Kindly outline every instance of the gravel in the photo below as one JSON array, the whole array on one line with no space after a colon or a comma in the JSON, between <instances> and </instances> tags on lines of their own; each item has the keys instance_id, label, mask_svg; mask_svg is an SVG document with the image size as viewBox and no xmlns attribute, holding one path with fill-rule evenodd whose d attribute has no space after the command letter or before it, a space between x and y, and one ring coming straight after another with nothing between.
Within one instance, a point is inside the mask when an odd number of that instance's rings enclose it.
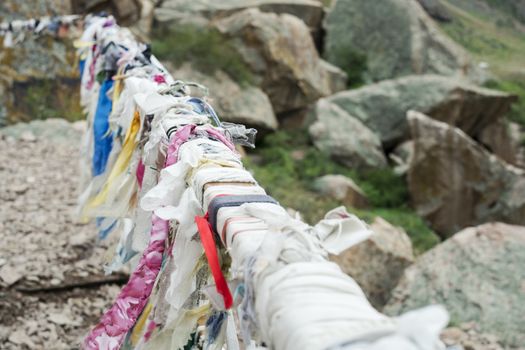
<instances>
[{"instance_id":1,"label":"gravel","mask_svg":"<svg viewBox=\"0 0 525 350\"><path fill-rule=\"evenodd\" d=\"M104 276L103 269L105 258L111 250L111 242L98 242L95 226L91 223L81 223L74 214L78 189L78 148L82 123L72 124L57 119L44 122L20 124L0 130L0 324L0 349L78 349L82 338L110 304L120 290L120 286L114 282L124 282L125 276L110 277Z\"/></svg>"}]
</instances>

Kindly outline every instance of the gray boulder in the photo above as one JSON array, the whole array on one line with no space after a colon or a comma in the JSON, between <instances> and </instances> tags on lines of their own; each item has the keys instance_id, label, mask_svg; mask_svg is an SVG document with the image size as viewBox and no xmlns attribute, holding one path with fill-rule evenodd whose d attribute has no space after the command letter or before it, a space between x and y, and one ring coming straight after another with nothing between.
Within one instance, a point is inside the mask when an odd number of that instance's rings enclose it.
<instances>
[{"instance_id":1,"label":"gray boulder","mask_svg":"<svg viewBox=\"0 0 525 350\"><path fill-rule=\"evenodd\" d=\"M251 86L241 87L235 82L225 73L221 71L217 71L212 75L202 73L192 68L190 64L185 64L175 70L171 68L171 64L165 62L165 65L175 78L186 81L195 81L206 86L209 90L211 102L214 108L222 120L242 124L264 130L277 130L278 123L273 111L271 103L266 94L256 87Z\"/></svg>"},{"instance_id":2,"label":"gray boulder","mask_svg":"<svg viewBox=\"0 0 525 350\"><path fill-rule=\"evenodd\" d=\"M280 113L300 109L319 98L333 93L334 81L333 75L334 69L328 69L327 64L322 62L318 54L307 27L302 20L294 16L286 14L263 13L257 9L252 8L234 14L228 17L215 21L214 25L221 33L232 41L234 47L257 78L257 85L268 95L276 113Z\"/></svg>"},{"instance_id":3,"label":"gray boulder","mask_svg":"<svg viewBox=\"0 0 525 350\"><path fill-rule=\"evenodd\" d=\"M514 165L519 166L518 156L520 151L520 140L521 136L520 127L518 124L510 122L504 119L499 119L482 130L478 138L480 143L482 143L487 149L507 162Z\"/></svg>"},{"instance_id":4,"label":"gray boulder","mask_svg":"<svg viewBox=\"0 0 525 350\"><path fill-rule=\"evenodd\" d=\"M142 0L134 1L136 0L73 0L72 3L74 13L89 13L104 10L113 14L121 24L129 25L140 19L140 7Z\"/></svg>"},{"instance_id":5,"label":"gray boulder","mask_svg":"<svg viewBox=\"0 0 525 350\"><path fill-rule=\"evenodd\" d=\"M363 169L383 168L387 166L387 162L381 147L381 143L377 135L369 129L358 119L354 117L335 104L326 99L319 99L314 107L312 113L314 121L309 127L309 133L316 147L322 151L330 155L350 168Z\"/></svg>"},{"instance_id":6,"label":"gray boulder","mask_svg":"<svg viewBox=\"0 0 525 350\"><path fill-rule=\"evenodd\" d=\"M315 180L313 186L316 191L323 195L328 196L340 201L347 206L350 206L356 208L364 208L368 207L368 201L364 192L353 180L343 175L325 175Z\"/></svg>"},{"instance_id":7,"label":"gray boulder","mask_svg":"<svg viewBox=\"0 0 525 350\"><path fill-rule=\"evenodd\" d=\"M414 142L414 152L409 166L408 177L408 186L412 203L419 215L426 219L442 237L447 237L465 227L491 221L502 221L515 224L525 224L525 172L507 163L490 153L459 129L432 119L418 112L410 111L408 117Z\"/></svg>"},{"instance_id":8,"label":"gray boulder","mask_svg":"<svg viewBox=\"0 0 525 350\"><path fill-rule=\"evenodd\" d=\"M523 315L525 311L525 304L523 300L525 277L525 227L513 226L501 223L490 223L479 226L467 228L421 256L414 265L406 269L401 280L384 310L393 315L433 303L443 304L449 312L454 323L475 322L483 332L498 336L505 348L518 348L525 344L525 334L523 330Z\"/></svg>"},{"instance_id":9,"label":"gray boulder","mask_svg":"<svg viewBox=\"0 0 525 350\"><path fill-rule=\"evenodd\" d=\"M478 87L465 81L436 75L424 75L399 78L365 86L358 89L343 91L329 97L329 101L339 106L349 114L359 119L373 131L377 133L386 148L391 148L400 142L408 138L408 125L406 121L406 112L411 109L419 111L439 120L458 127L470 135L475 137L486 127L503 117L509 110L516 97L499 91Z\"/></svg>"},{"instance_id":10,"label":"gray boulder","mask_svg":"<svg viewBox=\"0 0 525 350\"><path fill-rule=\"evenodd\" d=\"M161 3L159 7L155 10L155 19L162 22L177 20L189 16L201 15L211 19L228 16L234 13L250 8L258 8L260 11L279 14L290 14L302 19L308 27L316 42L320 39L322 21L324 14L322 3L314 0L225 0L221 1L201 0L166 0Z\"/></svg>"},{"instance_id":11,"label":"gray boulder","mask_svg":"<svg viewBox=\"0 0 525 350\"><path fill-rule=\"evenodd\" d=\"M394 289L402 275L405 268L409 266L414 260L411 241L405 231L399 227L395 227L380 217L376 217L370 227L374 234L366 241L343 252L337 256L331 256L331 260L337 263L342 269L346 273L353 277L363 289L369 300L376 308L381 309L389 299L391 291Z\"/></svg>"},{"instance_id":12,"label":"gray boulder","mask_svg":"<svg viewBox=\"0 0 525 350\"><path fill-rule=\"evenodd\" d=\"M443 3L439 0L418 0L418 1L427 13L434 19L443 22L449 22L453 19L450 13Z\"/></svg>"},{"instance_id":13,"label":"gray boulder","mask_svg":"<svg viewBox=\"0 0 525 350\"><path fill-rule=\"evenodd\" d=\"M357 55L366 57L367 77L374 81L388 79L413 74L438 74L450 76L455 75L467 76L473 74L470 59L465 50L441 32L438 27L427 14L416 0L384 0L380 1L358 0L338 0L324 20L324 27L326 31L325 46L326 59L335 65L352 69L347 62Z\"/></svg>"}]
</instances>

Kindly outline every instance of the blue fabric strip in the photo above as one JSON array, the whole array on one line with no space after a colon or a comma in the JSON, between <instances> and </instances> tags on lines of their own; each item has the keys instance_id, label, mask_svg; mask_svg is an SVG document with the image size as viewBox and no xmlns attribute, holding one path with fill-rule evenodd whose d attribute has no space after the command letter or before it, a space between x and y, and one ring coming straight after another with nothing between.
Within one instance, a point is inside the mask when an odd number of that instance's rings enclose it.
<instances>
[{"instance_id":1,"label":"blue fabric strip","mask_svg":"<svg viewBox=\"0 0 525 350\"><path fill-rule=\"evenodd\" d=\"M93 131L94 129L94 148L92 164L93 177L102 174L105 170L108 159L112 146L112 135L107 134L109 127L108 119L112 109L112 102L107 93L112 88L114 83L112 79L106 79L102 84L100 88L98 102L94 120Z\"/></svg>"},{"instance_id":2,"label":"blue fabric strip","mask_svg":"<svg viewBox=\"0 0 525 350\"><path fill-rule=\"evenodd\" d=\"M80 77L82 77L84 71L85 65L85 60L80 60L79 63L79 69Z\"/></svg>"},{"instance_id":3,"label":"blue fabric strip","mask_svg":"<svg viewBox=\"0 0 525 350\"><path fill-rule=\"evenodd\" d=\"M99 217L96 220L97 227L99 230L99 239L104 240L109 234L116 226L117 222L117 220L112 221L109 226L107 226L107 222L105 218ZM106 226L108 227L103 227Z\"/></svg>"}]
</instances>

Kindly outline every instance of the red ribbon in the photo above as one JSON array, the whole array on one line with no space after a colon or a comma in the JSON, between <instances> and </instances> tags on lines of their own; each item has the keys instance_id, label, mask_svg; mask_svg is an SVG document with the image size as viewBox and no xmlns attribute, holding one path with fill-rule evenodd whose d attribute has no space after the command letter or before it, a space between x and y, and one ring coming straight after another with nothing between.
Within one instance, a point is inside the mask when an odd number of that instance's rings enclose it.
<instances>
[{"instance_id":1,"label":"red ribbon","mask_svg":"<svg viewBox=\"0 0 525 350\"><path fill-rule=\"evenodd\" d=\"M203 217L196 216L195 219L199 232L201 241L216 285L217 292L223 296L224 304L226 309L229 309L233 303L233 299L227 283L220 266L218 257L212 228L208 220L208 213Z\"/></svg>"}]
</instances>

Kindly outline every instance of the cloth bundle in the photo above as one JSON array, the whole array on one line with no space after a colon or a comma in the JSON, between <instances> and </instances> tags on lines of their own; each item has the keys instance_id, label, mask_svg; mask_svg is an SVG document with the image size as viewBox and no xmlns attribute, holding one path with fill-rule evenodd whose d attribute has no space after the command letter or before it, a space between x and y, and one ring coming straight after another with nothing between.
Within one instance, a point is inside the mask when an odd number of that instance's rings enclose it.
<instances>
[{"instance_id":1,"label":"cloth bundle","mask_svg":"<svg viewBox=\"0 0 525 350\"><path fill-rule=\"evenodd\" d=\"M26 35L38 36L39 35L50 35L54 37L65 37L68 33L71 27L76 25L83 17L76 15L66 15L64 16L42 17L43 18L24 20L15 20L8 22L4 22L0 23L0 36L4 36L3 47L8 48L12 47L25 39Z\"/></svg>"},{"instance_id":2,"label":"cloth bundle","mask_svg":"<svg viewBox=\"0 0 525 350\"><path fill-rule=\"evenodd\" d=\"M233 141L246 145L253 144L254 130L237 125L222 123L205 98L191 96L192 88L199 85L174 80L143 44L135 42L129 31L118 26L112 17L90 17L78 46L82 64L81 99L88 121L88 129L84 142L84 191L79 200L79 214L85 218L97 218L101 239L110 234L119 236L114 259L106 269L109 273L128 263L132 269L131 276L114 303L83 341L85 349L240 349L239 336L244 348L267 347L271 349L353 349L433 350L441 348L437 335L447 322L447 314L440 306L434 306L392 319L374 310L357 284L334 264L327 261L328 252L336 254L368 238L372 233L364 223L341 207L332 210L314 228L292 217L263 189L243 166Z\"/></svg>"}]
</instances>

